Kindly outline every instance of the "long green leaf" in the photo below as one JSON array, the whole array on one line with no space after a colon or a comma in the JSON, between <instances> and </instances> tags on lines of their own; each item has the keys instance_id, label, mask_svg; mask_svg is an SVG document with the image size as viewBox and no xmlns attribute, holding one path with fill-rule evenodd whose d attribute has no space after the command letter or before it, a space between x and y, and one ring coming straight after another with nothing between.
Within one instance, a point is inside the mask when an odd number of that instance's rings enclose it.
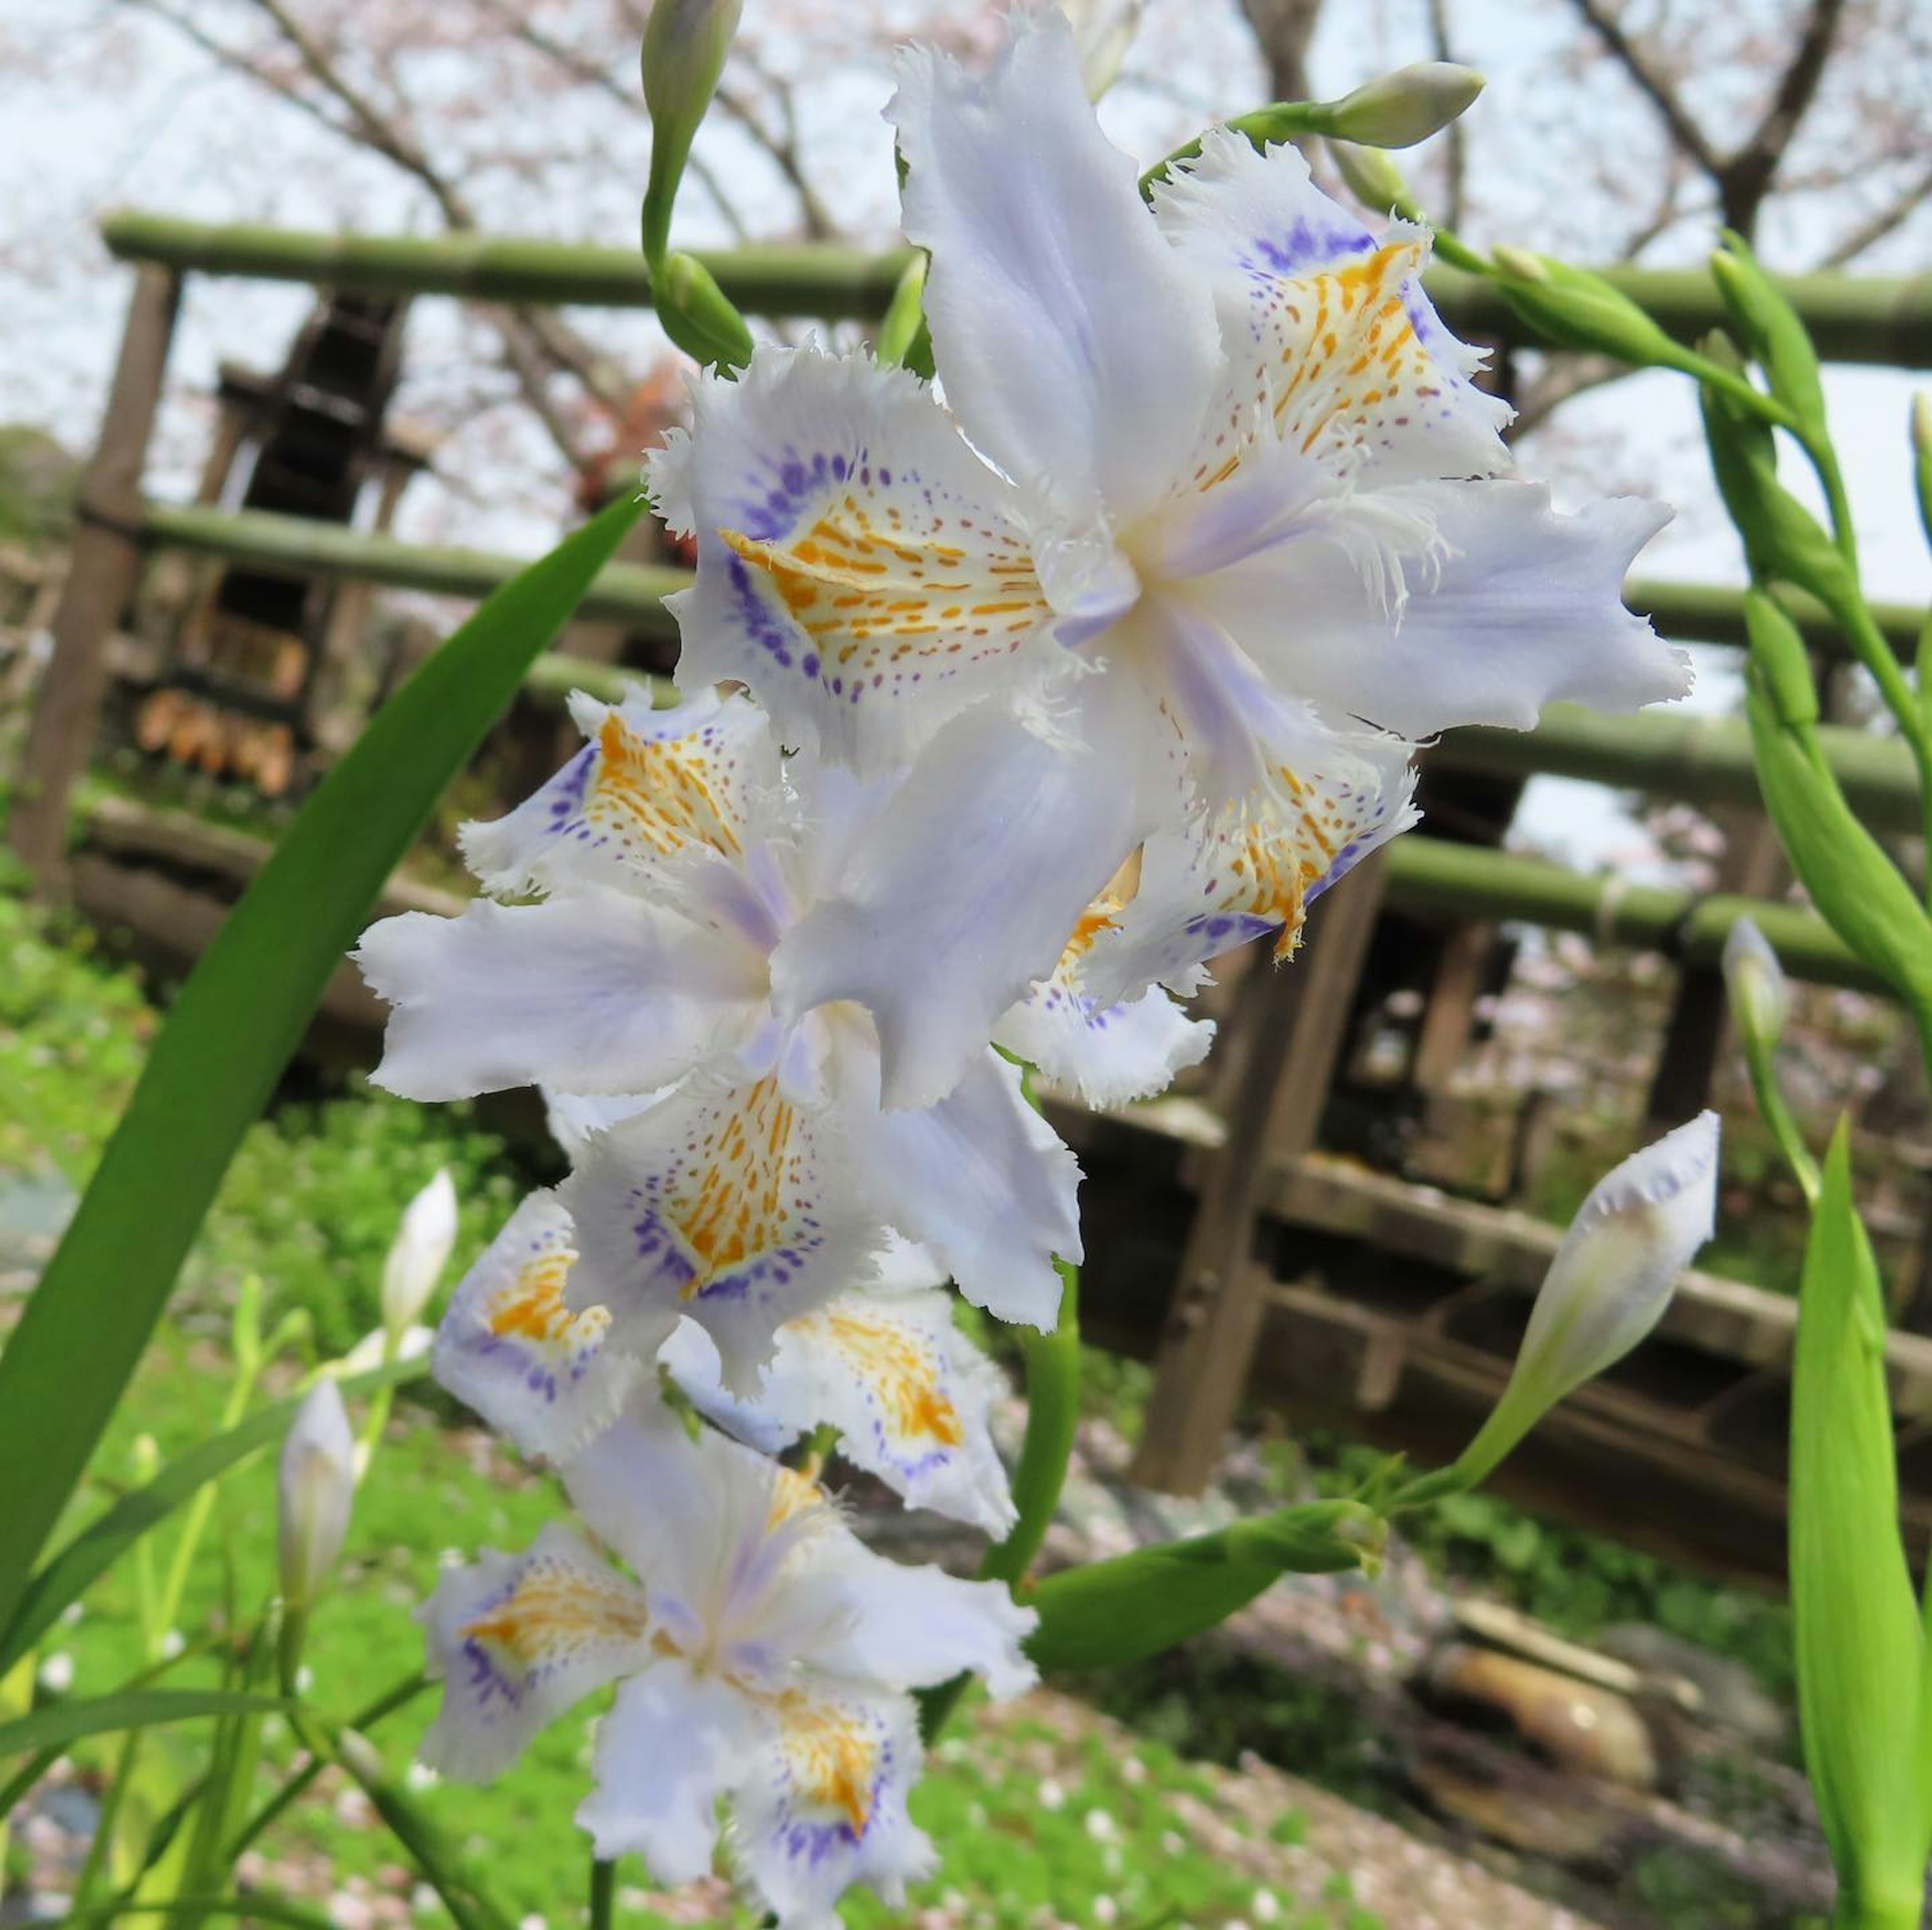
<instances>
[{"instance_id":1,"label":"long green leaf","mask_svg":"<svg viewBox=\"0 0 1932 1930\"><path fill-rule=\"evenodd\" d=\"M94 1734L118 1732L200 1717L247 1713L286 1713L294 1706L279 1697L217 1690L151 1690L112 1694L105 1697L56 1703L0 1725L0 1758L72 1742Z\"/></svg>"},{"instance_id":2,"label":"long green leaf","mask_svg":"<svg viewBox=\"0 0 1932 1930\"><path fill-rule=\"evenodd\" d=\"M639 514L640 504L616 503L494 595L409 681L326 777L197 964L154 1046L128 1108L58 1251L0 1359L0 1619L11 1617L37 1557L73 1491L155 1325L184 1257L244 1132L266 1106L328 982L440 796L514 695L525 670L568 618Z\"/></svg>"},{"instance_id":3,"label":"long green leaf","mask_svg":"<svg viewBox=\"0 0 1932 1930\"><path fill-rule=\"evenodd\" d=\"M106 1925L122 1917L196 1917L215 1916L286 1926L290 1930L334 1930L334 1920L326 1914L256 1893L243 1896L183 1896L164 1902L150 1902L123 1899L70 1911L61 1920L64 1930L83 1930L83 1926Z\"/></svg>"},{"instance_id":4,"label":"long green leaf","mask_svg":"<svg viewBox=\"0 0 1932 1930\"><path fill-rule=\"evenodd\" d=\"M280 1439L292 1422L304 1396L298 1394L264 1407L230 1431L202 1442L167 1465L152 1482L122 1497L55 1553L31 1581L11 1622L0 1636L0 1674L28 1651L68 1605L130 1545L205 1485L250 1454ZM426 1375L429 1361L421 1356L372 1369L339 1383L344 1395L366 1394Z\"/></svg>"},{"instance_id":5,"label":"long green leaf","mask_svg":"<svg viewBox=\"0 0 1932 1930\"><path fill-rule=\"evenodd\" d=\"M1852 1200L1847 1128L1841 1119L1826 1160L1804 1265L1792 1369L1790 1559L1802 1746L1820 1819L1841 1882L1840 1922L1886 1921L1907 1902L1916 1922L1928 1854L1928 1828L1916 1757L1923 1665L1917 1607L1899 1531L1894 1434L1886 1371L1886 1318L1882 1287L1870 1242Z\"/></svg>"}]
</instances>

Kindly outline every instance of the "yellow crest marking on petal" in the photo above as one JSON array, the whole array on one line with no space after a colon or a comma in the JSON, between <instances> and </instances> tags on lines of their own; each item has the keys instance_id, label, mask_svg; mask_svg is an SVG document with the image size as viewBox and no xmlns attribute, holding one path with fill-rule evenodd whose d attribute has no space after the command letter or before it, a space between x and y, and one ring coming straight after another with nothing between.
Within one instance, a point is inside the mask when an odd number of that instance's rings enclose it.
<instances>
[{"instance_id":1,"label":"yellow crest marking on petal","mask_svg":"<svg viewBox=\"0 0 1932 1930\"><path fill-rule=\"evenodd\" d=\"M530 1666L584 1641L641 1638L650 1625L642 1592L614 1575L603 1581L574 1570L535 1565L520 1578L511 1595L460 1631L462 1638L490 1643L523 1666Z\"/></svg>"},{"instance_id":2,"label":"yellow crest marking on petal","mask_svg":"<svg viewBox=\"0 0 1932 1930\"><path fill-rule=\"evenodd\" d=\"M799 626L816 645L824 676L883 683L903 664L959 657L974 660L1010 652L1051 617L1030 552L1013 537L960 520L957 531L970 545L939 540L946 519L934 517L922 530L908 530L897 508L887 508L884 527L856 494L849 493L803 535L780 543L756 540L728 529L718 534L735 554L764 574Z\"/></svg>"},{"instance_id":3,"label":"yellow crest marking on petal","mask_svg":"<svg viewBox=\"0 0 1932 1930\"><path fill-rule=\"evenodd\" d=\"M835 1704L814 1701L801 1692L792 1690L776 1698L780 1722L780 1748L790 1780L804 1803L842 1815L856 1835L862 1836L872 1813L879 1761L879 1744L869 1725Z\"/></svg>"},{"instance_id":4,"label":"yellow crest marking on petal","mask_svg":"<svg viewBox=\"0 0 1932 1930\"><path fill-rule=\"evenodd\" d=\"M940 1365L927 1337L904 1325L841 1308L808 1317L872 1389L895 1432L904 1440L930 1440L946 1446L958 1446L964 1439L964 1428L956 1406L940 1383Z\"/></svg>"},{"instance_id":5,"label":"yellow crest marking on petal","mask_svg":"<svg viewBox=\"0 0 1932 1930\"><path fill-rule=\"evenodd\" d=\"M556 1247L523 1263L512 1279L492 1292L482 1309L482 1317L493 1334L500 1338L524 1339L544 1347L572 1347L596 1341L610 1323L608 1311L598 1306L574 1314L564 1302L564 1287L571 1268L578 1257L574 1249Z\"/></svg>"},{"instance_id":6,"label":"yellow crest marking on petal","mask_svg":"<svg viewBox=\"0 0 1932 1930\"><path fill-rule=\"evenodd\" d=\"M686 1299L695 1296L715 1275L782 1242L806 1164L796 1109L782 1094L776 1076L769 1076L734 1093L731 1103L711 1115L709 1123L692 1141L683 1170L668 1188L667 1216L698 1262L698 1270L680 1290Z\"/></svg>"},{"instance_id":7,"label":"yellow crest marking on petal","mask_svg":"<svg viewBox=\"0 0 1932 1930\"><path fill-rule=\"evenodd\" d=\"M1286 373L1275 386L1273 410L1285 433L1308 452L1320 444L1347 447L1366 439L1384 422L1406 427L1412 411L1423 411L1441 394L1444 378L1418 337L1402 295L1404 285L1420 273L1426 250L1418 241L1389 241L1347 265L1280 282L1276 318L1281 337L1280 358Z\"/></svg>"},{"instance_id":8,"label":"yellow crest marking on petal","mask_svg":"<svg viewBox=\"0 0 1932 1930\"><path fill-rule=\"evenodd\" d=\"M724 771L719 769L721 732L710 727L680 739L657 741L633 733L614 710L606 715L598 733L599 758L582 808L586 819L611 831L626 844L635 841L664 856L696 843L734 856L742 847L728 806Z\"/></svg>"}]
</instances>

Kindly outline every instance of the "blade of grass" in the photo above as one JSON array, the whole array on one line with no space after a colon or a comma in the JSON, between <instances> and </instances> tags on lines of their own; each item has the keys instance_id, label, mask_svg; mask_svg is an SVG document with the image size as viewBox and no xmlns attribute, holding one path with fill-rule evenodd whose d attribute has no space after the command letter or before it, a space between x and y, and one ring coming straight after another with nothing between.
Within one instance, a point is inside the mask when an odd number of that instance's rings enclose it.
<instances>
[{"instance_id":1,"label":"blade of grass","mask_svg":"<svg viewBox=\"0 0 1932 1930\"><path fill-rule=\"evenodd\" d=\"M0 1758L92 1736L209 1716L224 1716L250 1711L288 1713L293 1706L279 1698L214 1690L151 1690L54 1704L0 1726Z\"/></svg>"},{"instance_id":2,"label":"blade of grass","mask_svg":"<svg viewBox=\"0 0 1932 1930\"><path fill-rule=\"evenodd\" d=\"M410 679L325 778L191 972L154 1046L130 1104L56 1252L0 1359L0 1619L10 1618L156 1324L180 1266L244 1132L266 1106L334 969L358 936L382 886L412 843L449 780L463 767L517 690L524 672L566 620L639 514L639 502L619 502L497 592Z\"/></svg>"},{"instance_id":3,"label":"blade of grass","mask_svg":"<svg viewBox=\"0 0 1932 1930\"><path fill-rule=\"evenodd\" d=\"M299 1393L266 1407L238 1425L198 1445L167 1465L152 1481L122 1497L55 1553L33 1578L11 1622L0 1635L0 1674L30 1649L70 1603L128 1547L199 1489L254 1452L279 1440L286 1431L303 1398ZM367 1393L427 1375L428 1359L418 1356L343 1379L339 1386L346 1396Z\"/></svg>"}]
</instances>

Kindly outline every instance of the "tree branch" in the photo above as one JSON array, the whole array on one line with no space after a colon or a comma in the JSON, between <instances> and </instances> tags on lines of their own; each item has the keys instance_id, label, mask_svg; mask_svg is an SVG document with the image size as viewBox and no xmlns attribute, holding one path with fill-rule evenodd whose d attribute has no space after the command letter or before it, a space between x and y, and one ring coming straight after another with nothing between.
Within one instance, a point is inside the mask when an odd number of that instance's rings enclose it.
<instances>
[{"instance_id":1,"label":"tree branch","mask_svg":"<svg viewBox=\"0 0 1932 1930\"><path fill-rule=\"evenodd\" d=\"M1748 237L1774 175L1817 91L1832 53L1845 0L1815 0L1803 33L1762 118L1743 145L1724 163L1715 175L1726 224Z\"/></svg>"},{"instance_id":2,"label":"tree branch","mask_svg":"<svg viewBox=\"0 0 1932 1930\"><path fill-rule=\"evenodd\" d=\"M1615 58L1663 119L1673 140L1714 181L1720 175L1725 163L1680 100L1669 79L1649 60L1600 0L1573 0L1578 13L1605 49Z\"/></svg>"},{"instance_id":3,"label":"tree branch","mask_svg":"<svg viewBox=\"0 0 1932 1930\"><path fill-rule=\"evenodd\" d=\"M1894 232L1932 198L1932 167L1929 167L1891 203L1871 215L1834 244L1820 259L1820 267L1840 268Z\"/></svg>"}]
</instances>

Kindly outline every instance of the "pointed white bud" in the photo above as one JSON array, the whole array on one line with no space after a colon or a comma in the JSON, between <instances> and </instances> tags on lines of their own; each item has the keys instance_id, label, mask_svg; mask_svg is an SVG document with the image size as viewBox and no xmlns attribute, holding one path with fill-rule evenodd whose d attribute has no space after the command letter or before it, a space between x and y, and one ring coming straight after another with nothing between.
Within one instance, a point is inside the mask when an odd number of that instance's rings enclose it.
<instances>
[{"instance_id":1,"label":"pointed white bud","mask_svg":"<svg viewBox=\"0 0 1932 1930\"><path fill-rule=\"evenodd\" d=\"M381 1308L385 1332L400 1338L428 1305L449 1257L457 1233L458 1197L447 1170L440 1169L431 1181L410 1202L385 1262Z\"/></svg>"},{"instance_id":2,"label":"pointed white bud","mask_svg":"<svg viewBox=\"0 0 1932 1930\"><path fill-rule=\"evenodd\" d=\"M1787 980L1776 954L1755 922L1747 916L1735 920L1728 934L1721 961L1732 1011L1738 1026L1754 1046L1768 1050L1780 1038L1789 1011L1790 995Z\"/></svg>"},{"instance_id":3,"label":"pointed white bud","mask_svg":"<svg viewBox=\"0 0 1932 1930\"><path fill-rule=\"evenodd\" d=\"M346 1536L354 1491L354 1445L342 1397L333 1379L320 1380L302 1402L284 1442L278 1472L278 1555L281 1590L286 1605L303 1609L313 1602L338 1557Z\"/></svg>"},{"instance_id":4,"label":"pointed white bud","mask_svg":"<svg viewBox=\"0 0 1932 1930\"><path fill-rule=\"evenodd\" d=\"M1376 148L1402 148L1415 145L1450 124L1474 101L1485 85L1483 76L1468 67L1438 61L1414 64L1366 83L1330 105L1324 131L1335 138Z\"/></svg>"},{"instance_id":5,"label":"pointed white bud","mask_svg":"<svg viewBox=\"0 0 1932 1930\"><path fill-rule=\"evenodd\" d=\"M1084 86L1090 100L1098 101L1118 78L1126 54L1141 26L1144 11L1144 0L1063 0L1063 9L1072 23Z\"/></svg>"},{"instance_id":6,"label":"pointed white bud","mask_svg":"<svg viewBox=\"0 0 1932 1930\"><path fill-rule=\"evenodd\" d=\"M1466 1485L1486 1476L1550 1408L1579 1385L1610 1368L1648 1335L1667 1308L1677 1278L1713 1231L1718 1165L1719 1116L1708 1110L1621 1163L1594 1187L1570 1224L1539 1290L1519 1354L1502 1401L1456 1465Z\"/></svg>"}]
</instances>

